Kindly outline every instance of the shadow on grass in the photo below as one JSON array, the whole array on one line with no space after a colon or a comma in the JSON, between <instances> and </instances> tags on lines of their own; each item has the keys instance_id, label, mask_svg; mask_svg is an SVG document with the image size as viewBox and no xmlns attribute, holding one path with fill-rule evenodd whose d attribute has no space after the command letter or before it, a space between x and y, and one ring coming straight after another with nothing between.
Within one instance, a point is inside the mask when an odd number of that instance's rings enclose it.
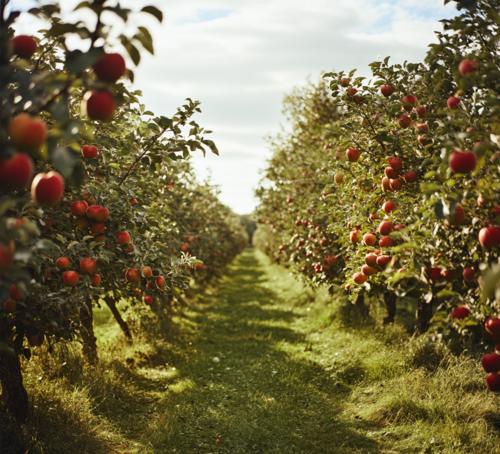
<instances>
[{"instance_id":1,"label":"shadow on grass","mask_svg":"<svg viewBox=\"0 0 500 454\"><path fill-rule=\"evenodd\" d=\"M190 386L172 390L163 397L162 404L171 415L160 415L150 426L148 436L157 452L168 449L183 453L204 452L209 448L221 453L320 453L379 452L377 443L365 436L367 425L359 419L338 418L344 410L340 403L349 392L349 388L339 383L321 366L309 360L305 351L307 341L304 335L293 330L290 326L299 316L288 299L298 296L273 289L265 269L251 250L247 250L235 260L215 290L198 299L185 315L190 323L190 330L180 328L179 332L186 334L179 352L165 352L171 362L179 371L179 381L189 382Z\"/></svg>"}]
</instances>

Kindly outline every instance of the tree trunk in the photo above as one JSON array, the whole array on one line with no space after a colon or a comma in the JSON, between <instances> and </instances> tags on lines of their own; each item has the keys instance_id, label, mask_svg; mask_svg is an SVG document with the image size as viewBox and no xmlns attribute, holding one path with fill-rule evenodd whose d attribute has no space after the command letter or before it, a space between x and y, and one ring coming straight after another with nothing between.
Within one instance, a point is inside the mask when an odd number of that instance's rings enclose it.
<instances>
[{"instance_id":1,"label":"tree trunk","mask_svg":"<svg viewBox=\"0 0 500 454\"><path fill-rule=\"evenodd\" d=\"M7 407L12 414L18 421L23 422L26 420L28 413L28 395L24 387L20 360L14 350L9 348L3 348L0 351L0 380L2 387L2 393L6 403Z\"/></svg>"},{"instance_id":2,"label":"tree trunk","mask_svg":"<svg viewBox=\"0 0 500 454\"><path fill-rule=\"evenodd\" d=\"M86 308L82 308L80 314L82 328L81 332L83 341L83 353L89 363L94 364L98 362L96 339L93 329L93 321L92 302L90 301L85 304Z\"/></svg>"},{"instance_id":3,"label":"tree trunk","mask_svg":"<svg viewBox=\"0 0 500 454\"><path fill-rule=\"evenodd\" d=\"M397 298L395 293L389 291L385 291L383 295L386 308L386 318L385 316L382 323L387 324L394 323L395 313L396 315L396 302Z\"/></svg>"},{"instance_id":4,"label":"tree trunk","mask_svg":"<svg viewBox=\"0 0 500 454\"><path fill-rule=\"evenodd\" d=\"M369 317L369 307L365 304L364 293L359 293L356 300L355 304L354 304L358 311L362 319L365 320Z\"/></svg>"},{"instance_id":5,"label":"tree trunk","mask_svg":"<svg viewBox=\"0 0 500 454\"><path fill-rule=\"evenodd\" d=\"M132 340L132 335L127 323L123 319L119 311L116 306L116 300L109 296L105 296L104 300L110 309L115 319L119 325L125 335L128 339Z\"/></svg>"},{"instance_id":6,"label":"tree trunk","mask_svg":"<svg viewBox=\"0 0 500 454\"><path fill-rule=\"evenodd\" d=\"M417 335L421 335L428 331L433 314L433 308L434 296L428 303L423 297L419 299L418 307L416 313L416 323L415 330Z\"/></svg>"}]
</instances>

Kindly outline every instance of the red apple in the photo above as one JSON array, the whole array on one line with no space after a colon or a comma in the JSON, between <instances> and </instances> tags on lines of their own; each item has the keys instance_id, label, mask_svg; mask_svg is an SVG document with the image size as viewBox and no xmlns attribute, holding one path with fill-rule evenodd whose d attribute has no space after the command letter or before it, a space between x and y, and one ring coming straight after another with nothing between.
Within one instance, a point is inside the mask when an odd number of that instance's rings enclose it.
<instances>
[{"instance_id":1,"label":"red apple","mask_svg":"<svg viewBox=\"0 0 500 454\"><path fill-rule=\"evenodd\" d=\"M404 110L405 110L408 112L410 112L413 108L415 105L417 101L417 99L415 96L411 95L408 95L404 97L403 96L402 101Z\"/></svg>"},{"instance_id":2,"label":"red apple","mask_svg":"<svg viewBox=\"0 0 500 454\"><path fill-rule=\"evenodd\" d=\"M371 267L373 267L377 265L377 261L378 257L376 254L372 253L365 255L365 264Z\"/></svg>"},{"instance_id":3,"label":"red apple","mask_svg":"<svg viewBox=\"0 0 500 454\"><path fill-rule=\"evenodd\" d=\"M92 205L87 208L86 213L87 217L95 220L97 216L101 215L103 211L103 207L96 205Z\"/></svg>"},{"instance_id":4,"label":"red apple","mask_svg":"<svg viewBox=\"0 0 500 454\"><path fill-rule=\"evenodd\" d=\"M493 353L491 354L487 354L482 357L481 364L484 371L488 373L498 373L500 370L500 355L496 354L497 353Z\"/></svg>"},{"instance_id":5,"label":"red apple","mask_svg":"<svg viewBox=\"0 0 500 454\"><path fill-rule=\"evenodd\" d=\"M471 151L465 151L467 152L459 151L455 151L450 154L449 161L449 165L454 173L467 174L471 172L475 169L477 162L476 155Z\"/></svg>"},{"instance_id":6,"label":"red apple","mask_svg":"<svg viewBox=\"0 0 500 454\"><path fill-rule=\"evenodd\" d=\"M500 336L500 319L496 317L490 317L486 320L485 327L486 331L495 336Z\"/></svg>"},{"instance_id":7,"label":"red apple","mask_svg":"<svg viewBox=\"0 0 500 454\"><path fill-rule=\"evenodd\" d=\"M478 235L479 242L484 248L488 248L497 247L500 245L500 228L495 226L490 227L485 227L481 229Z\"/></svg>"},{"instance_id":8,"label":"red apple","mask_svg":"<svg viewBox=\"0 0 500 454\"><path fill-rule=\"evenodd\" d=\"M62 276L64 284L67 286L71 287L76 286L77 282L78 284L79 277L78 273L73 271L65 271Z\"/></svg>"},{"instance_id":9,"label":"red apple","mask_svg":"<svg viewBox=\"0 0 500 454\"><path fill-rule=\"evenodd\" d=\"M125 277L128 282L140 282L141 278L141 274L140 274L139 270L135 269L128 269L125 274Z\"/></svg>"},{"instance_id":10,"label":"red apple","mask_svg":"<svg viewBox=\"0 0 500 454\"><path fill-rule=\"evenodd\" d=\"M397 209L397 205L395 202L389 201L383 204L382 208L385 212L389 214Z\"/></svg>"},{"instance_id":11,"label":"red apple","mask_svg":"<svg viewBox=\"0 0 500 454\"><path fill-rule=\"evenodd\" d=\"M126 244L130 243L131 239L129 233L127 232L121 232L115 235L118 237L119 244Z\"/></svg>"},{"instance_id":12,"label":"red apple","mask_svg":"<svg viewBox=\"0 0 500 454\"><path fill-rule=\"evenodd\" d=\"M82 155L87 159L92 159L96 157L98 153L98 150L96 146L90 145L86 145L82 147Z\"/></svg>"},{"instance_id":13,"label":"red apple","mask_svg":"<svg viewBox=\"0 0 500 454\"><path fill-rule=\"evenodd\" d=\"M411 119L410 117L406 115L402 115L398 121L399 126L404 129L407 129L411 124Z\"/></svg>"},{"instance_id":14,"label":"red apple","mask_svg":"<svg viewBox=\"0 0 500 454\"><path fill-rule=\"evenodd\" d=\"M388 161L390 167L395 170L398 170L402 168L403 163L402 159L394 157L390 157Z\"/></svg>"},{"instance_id":15,"label":"red apple","mask_svg":"<svg viewBox=\"0 0 500 454\"><path fill-rule=\"evenodd\" d=\"M463 276L466 281L473 281L475 277L475 269L472 267L467 267L469 268L465 268L463 272Z\"/></svg>"},{"instance_id":16,"label":"red apple","mask_svg":"<svg viewBox=\"0 0 500 454\"><path fill-rule=\"evenodd\" d=\"M443 277L442 271L441 267L435 266L430 271L429 277L432 281L436 281L442 279Z\"/></svg>"},{"instance_id":17,"label":"red apple","mask_svg":"<svg viewBox=\"0 0 500 454\"><path fill-rule=\"evenodd\" d=\"M353 279L356 284L361 285L366 282L367 282L369 278L365 275L363 273L359 273L359 272L354 274Z\"/></svg>"},{"instance_id":18,"label":"red apple","mask_svg":"<svg viewBox=\"0 0 500 454\"><path fill-rule=\"evenodd\" d=\"M399 224L395 226L394 227L394 231L398 231L404 229L405 227L405 225Z\"/></svg>"},{"instance_id":19,"label":"red apple","mask_svg":"<svg viewBox=\"0 0 500 454\"><path fill-rule=\"evenodd\" d=\"M90 229L92 233L103 233L105 230L105 224L102 222L96 222L92 224Z\"/></svg>"},{"instance_id":20,"label":"red apple","mask_svg":"<svg viewBox=\"0 0 500 454\"><path fill-rule=\"evenodd\" d=\"M346 290L349 291L351 286L349 285L351 284L346 284L345 287Z\"/></svg>"},{"instance_id":21,"label":"red apple","mask_svg":"<svg viewBox=\"0 0 500 454\"><path fill-rule=\"evenodd\" d=\"M146 296L144 299L145 304L149 305L153 304L153 298L150 296Z\"/></svg>"},{"instance_id":22,"label":"red apple","mask_svg":"<svg viewBox=\"0 0 500 454\"><path fill-rule=\"evenodd\" d=\"M142 267L143 274L145 278L151 278L152 276L152 269L149 267Z\"/></svg>"},{"instance_id":23,"label":"red apple","mask_svg":"<svg viewBox=\"0 0 500 454\"><path fill-rule=\"evenodd\" d=\"M363 235L363 241L365 244L365 245L370 247L374 245L376 242L376 236L370 233L367 233Z\"/></svg>"},{"instance_id":24,"label":"red apple","mask_svg":"<svg viewBox=\"0 0 500 454\"><path fill-rule=\"evenodd\" d=\"M88 206L87 202L83 201L76 201L72 203L71 208L71 213L75 216L80 217L85 216Z\"/></svg>"},{"instance_id":25,"label":"red apple","mask_svg":"<svg viewBox=\"0 0 500 454\"><path fill-rule=\"evenodd\" d=\"M12 313L16 311L17 304L16 301L15 301L11 299L7 299L4 304L4 309L7 313L8 312Z\"/></svg>"},{"instance_id":26,"label":"red apple","mask_svg":"<svg viewBox=\"0 0 500 454\"><path fill-rule=\"evenodd\" d=\"M427 110L424 106L420 106L422 107L418 107L416 111L419 118L424 118L426 116Z\"/></svg>"},{"instance_id":27,"label":"red apple","mask_svg":"<svg viewBox=\"0 0 500 454\"><path fill-rule=\"evenodd\" d=\"M189 244L183 243L182 243L180 247L180 250L183 252L187 252L189 249Z\"/></svg>"},{"instance_id":28,"label":"red apple","mask_svg":"<svg viewBox=\"0 0 500 454\"><path fill-rule=\"evenodd\" d=\"M32 36L24 35L18 35L13 37L10 42L12 47L13 53L21 58L26 59L30 59L36 51L38 47L38 43Z\"/></svg>"},{"instance_id":29,"label":"red apple","mask_svg":"<svg viewBox=\"0 0 500 454\"><path fill-rule=\"evenodd\" d=\"M496 392L500 391L500 375L497 373L490 373L486 378L486 383L488 390L492 392Z\"/></svg>"},{"instance_id":30,"label":"red apple","mask_svg":"<svg viewBox=\"0 0 500 454\"><path fill-rule=\"evenodd\" d=\"M103 211L99 210L99 211L94 213L94 219L99 222L105 222L109 217L109 209L105 207L101 210Z\"/></svg>"},{"instance_id":31,"label":"red apple","mask_svg":"<svg viewBox=\"0 0 500 454\"><path fill-rule=\"evenodd\" d=\"M0 160L0 190L5 191L10 191L28 186L34 172L34 165L32 160L28 155L21 153L17 153L12 158Z\"/></svg>"},{"instance_id":32,"label":"red apple","mask_svg":"<svg viewBox=\"0 0 500 454\"><path fill-rule=\"evenodd\" d=\"M113 116L116 109L116 105L113 96L107 91L90 90L85 93L82 100L81 110L84 115L88 115L92 120L109 121Z\"/></svg>"},{"instance_id":33,"label":"red apple","mask_svg":"<svg viewBox=\"0 0 500 454\"><path fill-rule=\"evenodd\" d=\"M62 270L64 269L68 269L70 266L70 261L68 257L61 257L57 259L55 263L56 267Z\"/></svg>"},{"instance_id":34,"label":"red apple","mask_svg":"<svg viewBox=\"0 0 500 454\"><path fill-rule=\"evenodd\" d=\"M379 246L382 248L391 247L393 247L397 245L397 242L388 236L383 236L379 242Z\"/></svg>"},{"instance_id":35,"label":"red apple","mask_svg":"<svg viewBox=\"0 0 500 454\"><path fill-rule=\"evenodd\" d=\"M452 311L451 318L452 320L459 319L457 320L462 320L466 318L470 315L470 310L466 307L468 306L461 306L456 308Z\"/></svg>"},{"instance_id":36,"label":"red apple","mask_svg":"<svg viewBox=\"0 0 500 454\"><path fill-rule=\"evenodd\" d=\"M393 225L391 222L387 221L383 221L379 224L379 228L378 229L380 234L385 236L389 234L389 233L393 231Z\"/></svg>"},{"instance_id":37,"label":"red apple","mask_svg":"<svg viewBox=\"0 0 500 454\"><path fill-rule=\"evenodd\" d=\"M350 232L350 242L353 243L357 243L361 240L359 240L358 231L356 230L354 230Z\"/></svg>"},{"instance_id":38,"label":"red apple","mask_svg":"<svg viewBox=\"0 0 500 454\"><path fill-rule=\"evenodd\" d=\"M378 271L378 269L367 265L363 265L361 268L362 273L366 276L370 276L376 274Z\"/></svg>"},{"instance_id":39,"label":"red apple","mask_svg":"<svg viewBox=\"0 0 500 454\"><path fill-rule=\"evenodd\" d=\"M341 86L344 88L348 87L350 82L349 78L344 77L344 78L341 79Z\"/></svg>"},{"instance_id":40,"label":"red apple","mask_svg":"<svg viewBox=\"0 0 500 454\"><path fill-rule=\"evenodd\" d=\"M94 272L96 268L96 261L90 258L85 258L80 261L80 270L85 273L89 273L89 274Z\"/></svg>"},{"instance_id":41,"label":"red apple","mask_svg":"<svg viewBox=\"0 0 500 454\"><path fill-rule=\"evenodd\" d=\"M163 276L158 276L156 279L156 283L158 286L158 287L162 288L165 284L165 280Z\"/></svg>"},{"instance_id":42,"label":"red apple","mask_svg":"<svg viewBox=\"0 0 500 454\"><path fill-rule=\"evenodd\" d=\"M99 79L104 81L114 83L124 75L126 71L126 66L124 58L120 54L116 53L110 53L103 56L93 65L93 69L95 73Z\"/></svg>"},{"instance_id":43,"label":"red apple","mask_svg":"<svg viewBox=\"0 0 500 454\"><path fill-rule=\"evenodd\" d=\"M385 268L391 261L391 257L387 256L379 256L376 261L377 265L382 268Z\"/></svg>"},{"instance_id":44,"label":"red apple","mask_svg":"<svg viewBox=\"0 0 500 454\"><path fill-rule=\"evenodd\" d=\"M402 187L404 183L404 180L403 180L399 178L395 179L391 179L390 182L391 189L392 189L395 191L399 191Z\"/></svg>"},{"instance_id":45,"label":"red apple","mask_svg":"<svg viewBox=\"0 0 500 454\"><path fill-rule=\"evenodd\" d=\"M385 175L390 179L394 179L398 177L399 175L399 171L395 170L391 167L387 167L385 170Z\"/></svg>"},{"instance_id":46,"label":"red apple","mask_svg":"<svg viewBox=\"0 0 500 454\"><path fill-rule=\"evenodd\" d=\"M349 161L352 162L356 162L358 161L360 156L360 152L356 149L352 148L348 148L346 152L346 155Z\"/></svg>"},{"instance_id":47,"label":"red apple","mask_svg":"<svg viewBox=\"0 0 500 454\"><path fill-rule=\"evenodd\" d=\"M391 191L390 180L388 177L384 177L383 176L381 185L383 190L384 191Z\"/></svg>"},{"instance_id":48,"label":"red apple","mask_svg":"<svg viewBox=\"0 0 500 454\"><path fill-rule=\"evenodd\" d=\"M357 93L357 89L352 87L347 90L347 94L352 97L353 96Z\"/></svg>"},{"instance_id":49,"label":"red apple","mask_svg":"<svg viewBox=\"0 0 500 454\"><path fill-rule=\"evenodd\" d=\"M9 297L14 300L20 300L23 298L19 290L15 284L12 284L9 290Z\"/></svg>"},{"instance_id":50,"label":"red apple","mask_svg":"<svg viewBox=\"0 0 500 454\"><path fill-rule=\"evenodd\" d=\"M63 194L64 188L64 180L60 174L54 171L50 171L49 173L39 173L34 179L31 186L31 194L33 199L40 205L52 206L58 203Z\"/></svg>"},{"instance_id":51,"label":"red apple","mask_svg":"<svg viewBox=\"0 0 500 454\"><path fill-rule=\"evenodd\" d=\"M452 110L457 108L460 102L460 99L456 97L452 96L448 98L447 102L448 108Z\"/></svg>"},{"instance_id":52,"label":"red apple","mask_svg":"<svg viewBox=\"0 0 500 454\"><path fill-rule=\"evenodd\" d=\"M40 118L33 118L23 112L12 119L9 124L9 134L13 144L20 148L31 152L38 151L45 142L48 134L47 126L44 120Z\"/></svg>"},{"instance_id":53,"label":"red apple","mask_svg":"<svg viewBox=\"0 0 500 454\"><path fill-rule=\"evenodd\" d=\"M458 67L459 71L462 76L464 76L469 73L477 71L477 62L474 60L466 60L468 59L461 61Z\"/></svg>"},{"instance_id":54,"label":"red apple","mask_svg":"<svg viewBox=\"0 0 500 454\"><path fill-rule=\"evenodd\" d=\"M393 91L393 87L389 85L382 85L380 88L381 92L384 97L388 97L392 95Z\"/></svg>"},{"instance_id":55,"label":"red apple","mask_svg":"<svg viewBox=\"0 0 500 454\"><path fill-rule=\"evenodd\" d=\"M409 183L413 183L417 181L417 176L416 172L412 171L410 171L404 175L405 180Z\"/></svg>"}]
</instances>

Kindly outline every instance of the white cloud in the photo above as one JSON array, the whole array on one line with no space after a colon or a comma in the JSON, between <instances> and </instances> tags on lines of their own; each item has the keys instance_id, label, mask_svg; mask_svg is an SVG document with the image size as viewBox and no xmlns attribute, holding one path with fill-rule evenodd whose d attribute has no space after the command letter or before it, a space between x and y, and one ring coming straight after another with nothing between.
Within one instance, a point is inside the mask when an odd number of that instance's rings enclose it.
<instances>
[{"instance_id":1,"label":"white cloud","mask_svg":"<svg viewBox=\"0 0 500 454\"><path fill-rule=\"evenodd\" d=\"M303 84L308 75L318 79L321 71L358 69L359 74L369 76L368 64L379 56L392 55L391 62L420 61L424 58L428 44L436 41L433 31L443 29L437 20L457 14L453 3L443 7L443 0L409 0L401 1L358 0L251 0L127 0L120 2L136 10L147 4L154 4L164 12L165 20L162 26L148 20L148 27L155 40L156 56L144 56L140 67L136 69L135 87L143 91L146 105L157 114L171 115L187 96L202 101L202 114L195 119L202 125L214 131L212 138L218 146L221 155L202 158L201 154L192 160L196 168L203 176L210 167L215 182L221 186L221 199L239 213L250 213L255 205L253 191L260 178L258 170L264 167L268 154L264 137L279 131L279 124L284 120L281 113L283 95L294 86Z\"/></svg>"}]
</instances>

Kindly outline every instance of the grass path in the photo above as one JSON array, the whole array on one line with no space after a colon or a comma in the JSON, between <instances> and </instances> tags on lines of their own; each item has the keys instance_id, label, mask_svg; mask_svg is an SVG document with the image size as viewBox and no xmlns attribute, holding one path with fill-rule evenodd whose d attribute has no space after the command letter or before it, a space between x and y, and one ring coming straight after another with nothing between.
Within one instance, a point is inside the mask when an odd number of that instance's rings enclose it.
<instances>
[{"instance_id":1,"label":"grass path","mask_svg":"<svg viewBox=\"0 0 500 454\"><path fill-rule=\"evenodd\" d=\"M248 250L235 260L223 281L212 294L202 299L197 311L187 314L191 331L185 335L183 348L190 353L177 363L179 384L166 398L176 413L169 418L169 433L165 435L170 451L181 453L317 453L379 452L375 443L363 434L363 423L338 417L342 409L337 397L343 393L337 382L331 379L324 369L313 360L314 341L300 329L301 319L307 316L307 295L302 305L297 303L297 298L304 298L303 289L299 286L295 289L290 276L271 275L258 259L255 251ZM160 432L166 421L157 424Z\"/></svg>"},{"instance_id":2,"label":"grass path","mask_svg":"<svg viewBox=\"0 0 500 454\"><path fill-rule=\"evenodd\" d=\"M412 308L398 305L399 322L394 327L381 327L381 307L373 300L370 305L372 320L364 325L355 307L344 301L342 294L331 296L324 289L312 294L279 266L273 264L259 251L247 249L230 264L225 275L211 288L188 302L188 307L176 310L169 319L155 317L147 307L127 313L124 301L120 307L134 329L135 342L127 343L107 308L94 311L100 358L98 367L86 365L77 346L59 346L51 356L43 348L35 351L34 358L23 366L25 381L34 406L29 424L20 430L0 412L0 451L10 454L110 454L253 454L355 454L500 454L499 397L485 390L484 379L477 356L451 356L446 347L425 337L410 340L404 324L412 319Z\"/></svg>"}]
</instances>

